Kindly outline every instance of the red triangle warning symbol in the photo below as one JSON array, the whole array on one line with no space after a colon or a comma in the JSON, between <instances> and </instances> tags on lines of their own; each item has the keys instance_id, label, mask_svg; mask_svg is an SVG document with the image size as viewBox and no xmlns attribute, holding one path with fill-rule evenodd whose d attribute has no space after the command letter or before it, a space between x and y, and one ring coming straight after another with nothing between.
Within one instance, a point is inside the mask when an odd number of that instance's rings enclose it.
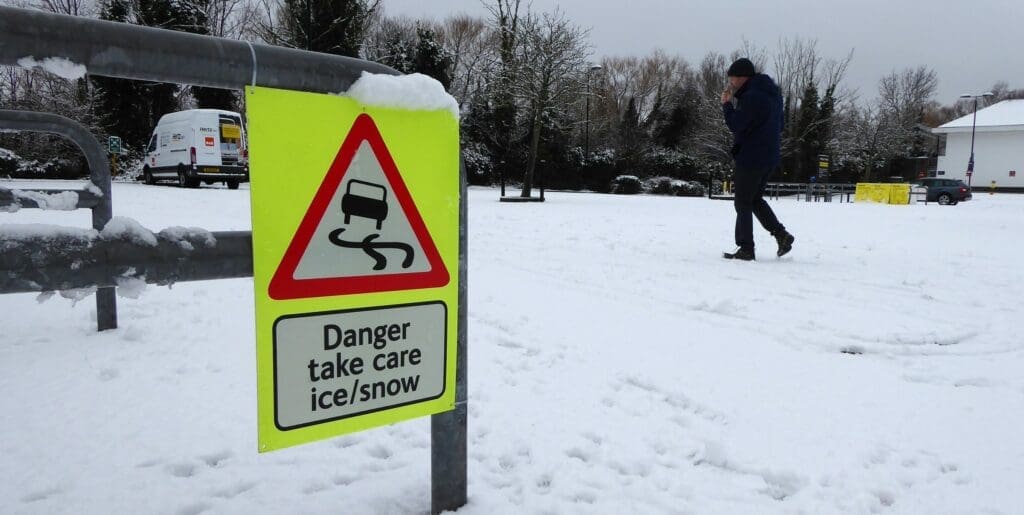
<instances>
[{"instance_id":1,"label":"red triangle warning symbol","mask_svg":"<svg viewBox=\"0 0 1024 515\"><path fill-rule=\"evenodd\" d=\"M297 229L269 285L268 293L271 298L280 300L439 287L448 284L450 276L377 127L369 115L361 114L355 121Z\"/></svg>"}]
</instances>

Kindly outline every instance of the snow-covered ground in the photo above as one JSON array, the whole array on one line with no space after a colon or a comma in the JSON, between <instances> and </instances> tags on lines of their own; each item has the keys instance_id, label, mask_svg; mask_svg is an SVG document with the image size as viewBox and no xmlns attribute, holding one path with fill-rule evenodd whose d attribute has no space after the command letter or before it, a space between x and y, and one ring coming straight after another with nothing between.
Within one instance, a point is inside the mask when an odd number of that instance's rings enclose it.
<instances>
[{"instance_id":1,"label":"snow-covered ground","mask_svg":"<svg viewBox=\"0 0 1024 515\"><path fill-rule=\"evenodd\" d=\"M1019 249L1024 196L983 195L957 207L805 203L789 200L771 202L797 239L792 255L777 261L767 233L758 232L759 262L722 261L720 251L732 248L732 204L699 198L550 193L545 204L503 204L493 189L470 189L469 505L459 513L478 515L536 513L661 514L1020 514L1024 507L1024 343L1020 334L1024 280ZM252 281L245 279L148 287L137 299L119 298L119 330L96 334L93 298L76 303L58 297L39 303L34 295L0 295L3 329L0 333L0 513L134 514L263 513L419 514L429 510L429 421L422 419L263 455L257 454ZM114 185L114 215L131 217L154 231L173 226L240 231L250 228L248 191ZM89 227L89 213L24 210L0 216L0 223L42 223Z\"/></svg>"}]
</instances>

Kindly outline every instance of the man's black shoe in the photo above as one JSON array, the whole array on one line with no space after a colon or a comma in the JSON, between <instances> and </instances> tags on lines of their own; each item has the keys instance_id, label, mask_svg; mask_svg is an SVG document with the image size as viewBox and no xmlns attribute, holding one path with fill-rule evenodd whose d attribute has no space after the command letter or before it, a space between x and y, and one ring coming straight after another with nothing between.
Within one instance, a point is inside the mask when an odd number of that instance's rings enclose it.
<instances>
[{"instance_id":1,"label":"man's black shoe","mask_svg":"<svg viewBox=\"0 0 1024 515\"><path fill-rule=\"evenodd\" d=\"M755 254L753 249L749 249L739 248L735 252L731 253L723 253L723 257L726 259L734 259L747 261L751 261L755 260Z\"/></svg>"},{"instance_id":2,"label":"man's black shoe","mask_svg":"<svg viewBox=\"0 0 1024 515\"><path fill-rule=\"evenodd\" d=\"M795 238L793 235L784 230L782 230L774 235L775 238L778 244L777 256L781 257L791 251Z\"/></svg>"}]
</instances>

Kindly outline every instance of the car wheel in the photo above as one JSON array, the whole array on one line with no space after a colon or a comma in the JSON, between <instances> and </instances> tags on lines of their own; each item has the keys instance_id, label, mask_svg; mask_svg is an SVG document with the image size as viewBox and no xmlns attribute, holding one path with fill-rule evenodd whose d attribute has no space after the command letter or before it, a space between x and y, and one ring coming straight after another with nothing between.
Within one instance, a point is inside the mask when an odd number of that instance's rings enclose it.
<instances>
[{"instance_id":1,"label":"car wheel","mask_svg":"<svg viewBox=\"0 0 1024 515\"><path fill-rule=\"evenodd\" d=\"M143 171L144 183L147 185L151 185L155 184L151 171L147 166Z\"/></svg>"},{"instance_id":2,"label":"car wheel","mask_svg":"<svg viewBox=\"0 0 1024 515\"><path fill-rule=\"evenodd\" d=\"M239 187L239 181L226 181L226 184L229 190L237 190Z\"/></svg>"},{"instance_id":3,"label":"car wheel","mask_svg":"<svg viewBox=\"0 0 1024 515\"><path fill-rule=\"evenodd\" d=\"M940 205L951 205L953 204L952 200L952 196L948 193L943 193L939 195L937 200Z\"/></svg>"}]
</instances>

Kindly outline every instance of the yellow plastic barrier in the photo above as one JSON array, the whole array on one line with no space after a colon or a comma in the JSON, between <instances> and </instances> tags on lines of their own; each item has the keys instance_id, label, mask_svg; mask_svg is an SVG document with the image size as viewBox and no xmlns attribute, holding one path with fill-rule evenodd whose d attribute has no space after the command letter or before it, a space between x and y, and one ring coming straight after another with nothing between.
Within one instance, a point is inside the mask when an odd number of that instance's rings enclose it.
<instances>
[{"instance_id":1,"label":"yellow plastic barrier","mask_svg":"<svg viewBox=\"0 0 1024 515\"><path fill-rule=\"evenodd\" d=\"M889 195L888 204L905 205L909 204L910 185L905 183L901 184L889 184Z\"/></svg>"},{"instance_id":2,"label":"yellow plastic barrier","mask_svg":"<svg viewBox=\"0 0 1024 515\"><path fill-rule=\"evenodd\" d=\"M900 204L905 205L909 203L909 197L910 185L905 183L892 184L890 183L859 183L856 185L855 198L855 202L868 202L888 204Z\"/></svg>"}]
</instances>

